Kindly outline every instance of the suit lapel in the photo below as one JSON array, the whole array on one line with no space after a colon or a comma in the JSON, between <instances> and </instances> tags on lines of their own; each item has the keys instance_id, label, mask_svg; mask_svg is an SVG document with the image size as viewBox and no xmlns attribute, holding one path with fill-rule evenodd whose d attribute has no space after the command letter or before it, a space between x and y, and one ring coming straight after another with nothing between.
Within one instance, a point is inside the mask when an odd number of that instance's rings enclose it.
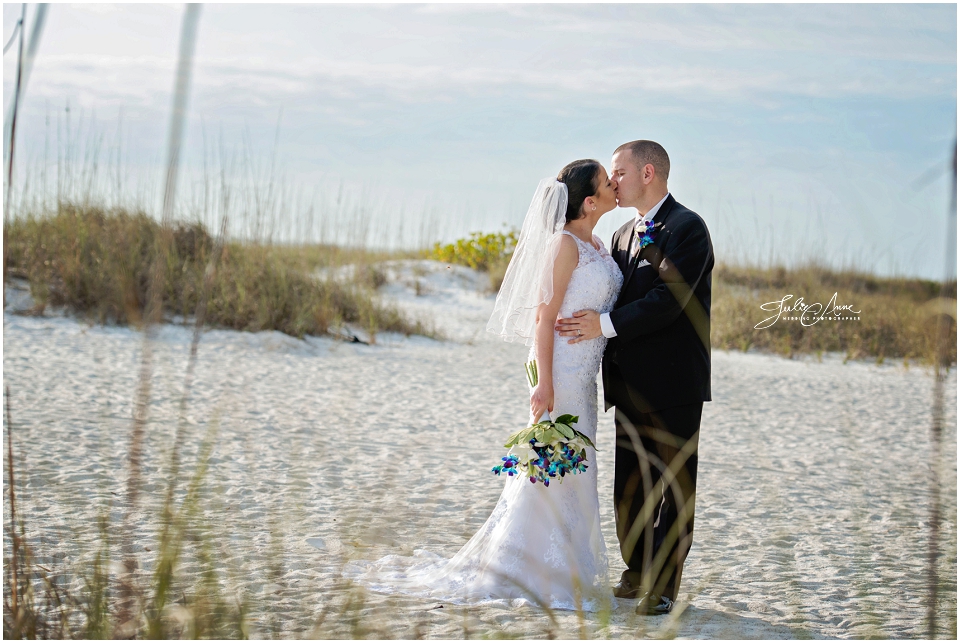
<instances>
[{"instance_id":1,"label":"suit lapel","mask_svg":"<svg viewBox=\"0 0 960 643\"><path fill-rule=\"evenodd\" d=\"M667 197L660 209L658 211L653 220L654 224L658 223L662 223L673 208L673 206L677 203L671 192Z\"/></svg>"},{"instance_id":2,"label":"suit lapel","mask_svg":"<svg viewBox=\"0 0 960 643\"><path fill-rule=\"evenodd\" d=\"M632 253L635 247L634 240L635 234L632 226L629 235L629 242L627 246L628 250L626 268L624 275L623 289L625 290L639 263L640 252ZM653 219L653 224L663 223L666 218L669 214L676 202L672 194L669 194ZM659 247L659 238L653 242ZM629 225L634 226L636 222L636 219Z\"/></svg>"}]
</instances>

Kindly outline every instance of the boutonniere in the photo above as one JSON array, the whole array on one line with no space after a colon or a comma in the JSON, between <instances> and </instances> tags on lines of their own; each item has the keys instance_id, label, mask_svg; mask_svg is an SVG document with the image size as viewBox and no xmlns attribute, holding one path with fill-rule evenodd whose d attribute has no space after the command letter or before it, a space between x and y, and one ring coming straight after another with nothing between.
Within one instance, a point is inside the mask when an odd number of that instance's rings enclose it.
<instances>
[{"instance_id":1,"label":"boutonniere","mask_svg":"<svg viewBox=\"0 0 960 643\"><path fill-rule=\"evenodd\" d=\"M663 222L645 222L641 221L635 228L636 242L636 251L638 253L648 246L653 244L656 238L657 233L661 230Z\"/></svg>"}]
</instances>

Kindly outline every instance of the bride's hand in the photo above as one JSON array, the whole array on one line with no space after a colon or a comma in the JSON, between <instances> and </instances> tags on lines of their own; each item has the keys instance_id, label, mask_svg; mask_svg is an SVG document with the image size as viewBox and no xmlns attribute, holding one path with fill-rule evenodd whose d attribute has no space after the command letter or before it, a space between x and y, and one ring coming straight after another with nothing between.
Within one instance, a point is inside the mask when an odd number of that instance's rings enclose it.
<instances>
[{"instance_id":1,"label":"bride's hand","mask_svg":"<svg viewBox=\"0 0 960 643\"><path fill-rule=\"evenodd\" d=\"M552 382L540 381L531 394L530 404L531 412L533 416L533 422L538 422L545 411L552 411L554 404L554 392Z\"/></svg>"}]
</instances>

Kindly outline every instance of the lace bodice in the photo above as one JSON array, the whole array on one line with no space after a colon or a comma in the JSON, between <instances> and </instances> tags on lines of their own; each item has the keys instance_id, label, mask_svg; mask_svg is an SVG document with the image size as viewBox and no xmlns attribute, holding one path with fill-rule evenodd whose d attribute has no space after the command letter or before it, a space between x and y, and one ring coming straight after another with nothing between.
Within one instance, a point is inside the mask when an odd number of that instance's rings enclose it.
<instances>
[{"instance_id":1,"label":"lace bodice","mask_svg":"<svg viewBox=\"0 0 960 643\"><path fill-rule=\"evenodd\" d=\"M618 266L596 234L593 238L597 247L583 241L568 231L561 232L575 240L579 251L579 261L573 273L561 307L561 312L565 317L578 310L591 309L601 313L606 313L612 310L623 282L623 276Z\"/></svg>"}]
</instances>

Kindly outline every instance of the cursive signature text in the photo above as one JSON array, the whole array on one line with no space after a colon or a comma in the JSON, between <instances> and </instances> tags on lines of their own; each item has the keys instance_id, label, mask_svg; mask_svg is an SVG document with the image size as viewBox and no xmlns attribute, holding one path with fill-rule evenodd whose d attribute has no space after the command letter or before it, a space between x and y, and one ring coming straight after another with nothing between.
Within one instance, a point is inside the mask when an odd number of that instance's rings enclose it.
<instances>
[{"instance_id":1,"label":"cursive signature text","mask_svg":"<svg viewBox=\"0 0 960 643\"><path fill-rule=\"evenodd\" d=\"M788 294L781 299L761 304L761 309L765 311L776 311L774 314L755 325L754 329L763 329L768 328L782 318L800 321L803 326L811 326L823 320L859 320L860 310L853 310L852 305L836 305L837 293L835 292L826 306L818 302L808 304L804 302L803 297L796 298L791 304L792 295Z\"/></svg>"}]
</instances>

